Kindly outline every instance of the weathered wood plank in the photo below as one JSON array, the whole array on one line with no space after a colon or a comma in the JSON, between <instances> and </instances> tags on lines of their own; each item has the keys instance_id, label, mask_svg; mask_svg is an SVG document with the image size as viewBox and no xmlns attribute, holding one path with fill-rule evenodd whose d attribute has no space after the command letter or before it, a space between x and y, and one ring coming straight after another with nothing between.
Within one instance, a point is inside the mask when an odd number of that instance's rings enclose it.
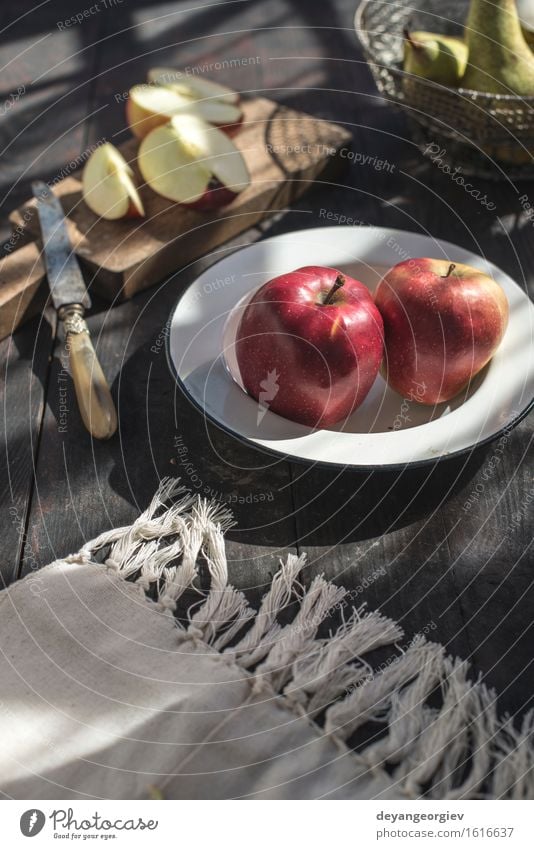
<instances>
[{"instance_id":1,"label":"weathered wood plank","mask_svg":"<svg viewBox=\"0 0 534 849\"><path fill-rule=\"evenodd\" d=\"M0 380L0 398L2 406L2 429L0 455L0 479L3 485L2 506L0 523L3 545L0 575L4 585L9 583L17 574L21 553L25 545L29 503L33 485L34 463L38 451L40 425L44 411L49 358L52 349L55 319L52 314L46 317L34 318L16 335L0 342L1 375ZM29 568L34 568L36 564L32 554L28 553Z\"/></svg>"},{"instance_id":2,"label":"weathered wood plank","mask_svg":"<svg viewBox=\"0 0 534 849\"><path fill-rule=\"evenodd\" d=\"M90 107L90 75L87 71L94 54L91 47L80 54L77 49L95 40L98 28L92 21L82 33L62 34L56 25L62 10L57 4L46 4L36 14L20 5L15 9L3 8L3 35L0 47L0 64L2 68L2 119L0 123L0 149L2 160L0 175L0 193L2 217L0 253L7 253L23 244L19 233L10 238L7 213L28 194L30 180L38 177L52 178L74 158L78 157L83 141L83 123ZM17 574L22 550L26 550L27 569L41 565L26 536L30 501L33 490L34 468L40 440L40 430L46 403L46 395L56 318L50 314L45 318L35 318L13 336L0 343L2 378L0 389L3 417L0 469L4 495L1 528L4 542L1 573L5 583Z\"/></svg>"}]
</instances>

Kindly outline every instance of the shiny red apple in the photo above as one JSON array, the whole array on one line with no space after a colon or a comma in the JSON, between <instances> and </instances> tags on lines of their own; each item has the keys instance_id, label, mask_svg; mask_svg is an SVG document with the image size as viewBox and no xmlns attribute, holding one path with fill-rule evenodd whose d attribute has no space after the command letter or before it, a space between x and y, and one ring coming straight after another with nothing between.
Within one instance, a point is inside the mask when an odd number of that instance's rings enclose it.
<instances>
[{"instance_id":1,"label":"shiny red apple","mask_svg":"<svg viewBox=\"0 0 534 849\"><path fill-rule=\"evenodd\" d=\"M476 268L439 259L420 258L403 261L392 268L381 281L376 292L375 301L384 321L385 345L384 369L389 385L405 397L429 405L449 400L458 394L489 361L499 346L507 326L509 309L505 293L494 280Z\"/></svg>"},{"instance_id":2,"label":"shiny red apple","mask_svg":"<svg viewBox=\"0 0 534 849\"><path fill-rule=\"evenodd\" d=\"M260 414L268 409L288 419L313 427L330 426L346 418L363 402L377 375L383 353L383 327L380 315L367 288L360 282L332 268L309 266L278 276L262 286L245 308L236 336L236 355L244 387L260 403Z\"/></svg>"}]
</instances>

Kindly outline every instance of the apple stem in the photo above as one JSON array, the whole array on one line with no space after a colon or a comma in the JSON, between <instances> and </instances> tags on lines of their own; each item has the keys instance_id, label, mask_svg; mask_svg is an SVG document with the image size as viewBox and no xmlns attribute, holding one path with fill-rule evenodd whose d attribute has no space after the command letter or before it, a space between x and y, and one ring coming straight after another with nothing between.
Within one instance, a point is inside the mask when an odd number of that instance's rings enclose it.
<instances>
[{"instance_id":1,"label":"apple stem","mask_svg":"<svg viewBox=\"0 0 534 849\"><path fill-rule=\"evenodd\" d=\"M334 296L338 289L342 287L345 283L345 278L340 272L337 276L335 281L331 288L326 295L323 301L323 305L327 305L331 304Z\"/></svg>"},{"instance_id":2,"label":"apple stem","mask_svg":"<svg viewBox=\"0 0 534 849\"><path fill-rule=\"evenodd\" d=\"M455 269L456 265L455 263L451 263L446 274L441 276L444 279L448 278L454 269Z\"/></svg>"},{"instance_id":3,"label":"apple stem","mask_svg":"<svg viewBox=\"0 0 534 849\"><path fill-rule=\"evenodd\" d=\"M408 27L404 27L403 32L404 37L409 43L414 50L420 50L423 46L423 44L415 41L412 37Z\"/></svg>"}]
</instances>

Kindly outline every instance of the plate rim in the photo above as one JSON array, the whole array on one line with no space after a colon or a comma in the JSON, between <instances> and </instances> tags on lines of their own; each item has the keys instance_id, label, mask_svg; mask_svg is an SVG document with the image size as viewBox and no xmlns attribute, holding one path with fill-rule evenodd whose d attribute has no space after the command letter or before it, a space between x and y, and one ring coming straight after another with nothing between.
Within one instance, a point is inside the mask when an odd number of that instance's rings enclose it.
<instances>
[{"instance_id":1,"label":"plate rim","mask_svg":"<svg viewBox=\"0 0 534 849\"><path fill-rule=\"evenodd\" d=\"M220 430L242 443L270 457L274 457L303 465L358 473L378 471L383 472L392 472L436 466L440 462L457 459L494 442L503 435L515 429L534 407L534 395L516 417L494 433L466 447L427 458L399 463L367 464L341 463L329 460L311 459L295 454L291 454L260 444L232 429L206 410L191 393L178 373L171 355L171 340L173 319L184 296L195 283L202 274L215 268L231 256L244 251L259 243L279 239L297 233L305 233L312 230L347 229L346 227L318 227L291 231L255 241L241 247L216 261L194 277L177 297L168 320L170 330L165 336L165 352L169 370L182 394L203 416ZM408 230L402 230L374 225L365 225L359 229L387 231L391 233L406 233L410 235L436 239L442 245L449 246L454 249L470 250L447 240ZM530 302L529 295L523 291L517 282L492 261L482 257L486 263L496 267L506 275Z\"/></svg>"}]
</instances>

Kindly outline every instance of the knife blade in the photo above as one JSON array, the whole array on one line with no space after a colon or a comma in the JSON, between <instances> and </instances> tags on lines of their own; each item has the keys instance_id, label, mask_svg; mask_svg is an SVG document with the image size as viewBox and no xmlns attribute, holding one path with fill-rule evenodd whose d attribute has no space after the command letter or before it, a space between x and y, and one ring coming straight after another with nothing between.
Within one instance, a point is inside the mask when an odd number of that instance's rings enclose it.
<instances>
[{"instance_id":1,"label":"knife blade","mask_svg":"<svg viewBox=\"0 0 534 849\"><path fill-rule=\"evenodd\" d=\"M33 194L37 201L37 206L44 246L44 257L51 295L56 310L74 304L78 304L88 309L92 304L76 257L71 246L61 204L45 182L35 180L32 184Z\"/></svg>"},{"instance_id":2,"label":"knife blade","mask_svg":"<svg viewBox=\"0 0 534 849\"><path fill-rule=\"evenodd\" d=\"M36 202L43 240L43 251L52 300L64 328L69 356L70 369L81 417L87 429L96 439L109 439L117 429L117 415L108 385L92 344L88 327L84 319L85 310L92 304L76 257L71 245L61 203L43 181L36 181L31 185Z\"/></svg>"}]
</instances>

